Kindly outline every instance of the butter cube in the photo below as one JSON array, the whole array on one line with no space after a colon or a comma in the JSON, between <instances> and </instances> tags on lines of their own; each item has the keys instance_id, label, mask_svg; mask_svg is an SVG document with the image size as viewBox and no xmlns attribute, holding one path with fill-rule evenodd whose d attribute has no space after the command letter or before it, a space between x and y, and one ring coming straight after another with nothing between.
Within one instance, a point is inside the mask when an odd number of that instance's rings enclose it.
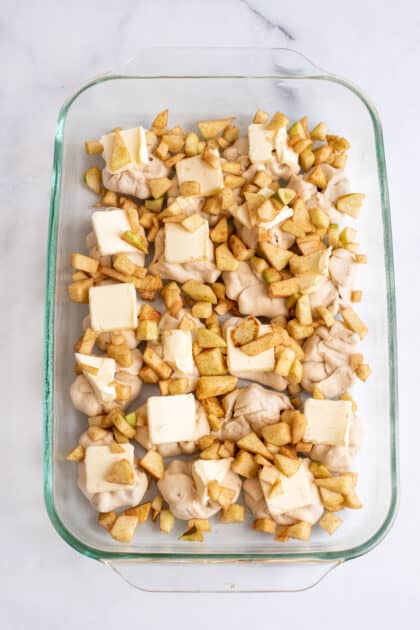
<instances>
[{"instance_id":1,"label":"butter cube","mask_svg":"<svg viewBox=\"0 0 420 630\"><path fill-rule=\"evenodd\" d=\"M129 283L119 283L117 284L97 286L89 288L89 304L91 327L97 332L104 332L137 328L138 310L136 296L136 291L133 284Z\"/></svg>"},{"instance_id":2,"label":"butter cube","mask_svg":"<svg viewBox=\"0 0 420 630\"><path fill-rule=\"evenodd\" d=\"M302 463L297 472L289 478L276 471L277 476L281 482L283 492L274 495L270 497L271 483L268 483L260 477L260 481L267 505L269 511L274 518L292 510L314 504L314 487L311 474L308 470L306 466Z\"/></svg>"},{"instance_id":3,"label":"butter cube","mask_svg":"<svg viewBox=\"0 0 420 630\"><path fill-rule=\"evenodd\" d=\"M253 163L268 162L272 156L274 135L274 131L270 130L266 130L266 126L263 124L255 124L255 123L248 126L249 154L250 161Z\"/></svg>"},{"instance_id":4,"label":"butter cube","mask_svg":"<svg viewBox=\"0 0 420 630\"><path fill-rule=\"evenodd\" d=\"M81 366L83 374L90 384L98 401L107 404L113 402L116 397L116 390L114 381L116 369L116 363L114 359L76 353L76 361ZM93 369L83 369L84 365Z\"/></svg>"},{"instance_id":5,"label":"butter cube","mask_svg":"<svg viewBox=\"0 0 420 630\"><path fill-rule=\"evenodd\" d=\"M189 262L200 261L210 261L212 248L209 238L209 225L206 220L196 231L190 232L180 225L176 223L165 223L165 260L169 263L181 264Z\"/></svg>"},{"instance_id":6,"label":"butter cube","mask_svg":"<svg viewBox=\"0 0 420 630\"><path fill-rule=\"evenodd\" d=\"M192 466L192 474L196 487L199 500L203 505L207 505L209 498L207 488L208 484L212 481L216 481L221 483L229 470L233 458L224 458L226 459L210 460L197 459Z\"/></svg>"},{"instance_id":7,"label":"butter cube","mask_svg":"<svg viewBox=\"0 0 420 630\"><path fill-rule=\"evenodd\" d=\"M120 238L123 233L131 229L124 210L115 209L106 211L97 211L93 213L92 218L93 227L97 241L100 254L103 256L113 255L124 252L138 252L138 250L134 247Z\"/></svg>"},{"instance_id":8,"label":"butter cube","mask_svg":"<svg viewBox=\"0 0 420 630\"><path fill-rule=\"evenodd\" d=\"M316 444L344 446L348 447L349 441L349 435L352 416L352 405L351 401L307 399L304 406L304 414L307 420L307 426L304 437L304 441Z\"/></svg>"},{"instance_id":9,"label":"butter cube","mask_svg":"<svg viewBox=\"0 0 420 630\"><path fill-rule=\"evenodd\" d=\"M167 363L174 369L186 374L192 374L194 371L194 365L192 349L192 336L191 331L175 329L173 330L167 330L162 332L163 350L163 360Z\"/></svg>"},{"instance_id":10,"label":"butter cube","mask_svg":"<svg viewBox=\"0 0 420 630\"><path fill-rule=\"evenodd\" d=\"M290 167L298 166L298 154L288 145L287 140L287 130L286 126L280 128L277 132L274 143L278 162L283 165L292 166Z\"/></svg>"},{"instance_id":11,"label":"butter cube","mask_svg":"<svg viewBox=\"0 0 420 630\"><path fill-rule=\"evenodd\" d=\"M85 468L86 482L86 488L88 492L93 494L101 492L111 492L133 487L130 485L113 483L106 481L106 476L113 465L118 461L126 458L132 466L134 459L134 447L130 444L120 444L124 451L123 453L113 453L108 445L94 446L90 446L86 448L85 457L83 464Z\"/></svg>"},{"instance_id":12,"label":"butter cube","mask_svg":"<svg viewBox=\"0 0 420 630\"><path fill-rule=\"evenodd\" d=\"M227 330L227 359L229 370L233 375L236 372L269 372L274 370L275 364L275 356L274 347L254 356L250 356L245 353L238 347L234 346L232 339L233 326L229 326ZM261 325L260 323L259 328L258 336L268 333L272 330L270 325Z\"/></svg>"},{"instance_id":13,"label":"butter cube","mask_svg":"<svg viewBox=\"0 0 420 630\"><path fill-rule=\"evenodd\" d=\"M149 434L151 442L155 445L169 443L195 440L196 436L196 411L194 394L183 394L181 395L155 396L149 396L147 403L147 407Z\"/></svg>"},{"instance_id":14,"label":"butter cube","mask_svg":"<svg viewBox=\"0 0 420 630\"><path fill-rule=\"evenodd\" d=\"M126 169L133 165L148 165L149 159L146 137L146 131L142 126L129 129L121 130L120 134L130 154L131 163L113 172L118 172ZM114 133L104 135L101 139L101 142L104 148L102 155L106 163L106 168L111 171L110 167L114 143Z\"/></svg>"},{"instance_id":15,"label":"butter cube","mask_svg":"<svg viewBox=\"0 0 420 630\"><path fill-rule=\"evenodd\" d=\"M220 164L217 168L213 168L198 155L178 161L176 165L176 172L178 179L179 187L186 181L197 181L200 185L200 196L209 196L214 195L221 191L224 187L222 170Z\"/></svg>"}]
</instances>

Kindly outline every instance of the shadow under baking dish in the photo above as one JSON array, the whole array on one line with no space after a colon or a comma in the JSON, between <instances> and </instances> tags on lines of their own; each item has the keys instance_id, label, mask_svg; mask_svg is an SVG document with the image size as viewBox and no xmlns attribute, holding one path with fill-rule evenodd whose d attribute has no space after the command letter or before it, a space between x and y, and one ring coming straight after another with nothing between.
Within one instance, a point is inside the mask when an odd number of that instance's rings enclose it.
<instances>
[{"instance_id":1,"label":"shadow under baking dish","mask_svg":"<svg viewBox=\"0 0 420 630\"><path fill-rule=\"evenodd\" d=\"M397 505L397 452L396 448L397 394L396 370L397 362L393 268L389 202L381 126L375 109L356 88L339 78L312 70L286 69L280 51L229 52L229 75L221 65L220 58L202 50L192 52L194 67L190 73L173 71L162 76L142 67L132 74L106 76L88 83L66 102L59 114L55 139L48 250L45 335L44 407L44 485L46 506L53 525L68 543L83 554L98 559L230 561L235 560L307 561L346 560L366 553L383 538L391 526ZM186 524L178 523L170 535L160 533L158 528L149 523L140 526L131 545L119 544L97 525L95 513L77 488L75 466L65 461L66 454L76 443L86 424L85 418L73 409L68 392L73 377L72 364L73 343L80 335L82 318L87 314L87 306L69 303L66 288L70 278L70 252L82 250L90 222L93 194L82 185L82 176L86 168L102 161L85 155L82 142L99 137L116 126L130 127L140 124L148 126L156 113L166 107L170 108L170 123L192 128L196 120L236 115L243 131L259 106L270 112L283 111L293 120L307 114L310 127L323 119L331 131L349 139L352 145L347 172L355 190L367 193L367 199L357 223L361 251L368 254L369 264L361 267L359 288L363 290L364 300L358 311L369 326L369 333L363 343L362 351L372 368L372 374L367 384L356 384L353 390L366 431L365 443L354 468L360 473L358 489L365 508L341 513L344 523L331 538L321 528L315 528L310 542L292 541L282 544L243 525L221 525L214 519L213 529L201 544L181 542L177 539ZM216 75L199 76L199 55L218 71Z\"/></svg>"}]
</instances>

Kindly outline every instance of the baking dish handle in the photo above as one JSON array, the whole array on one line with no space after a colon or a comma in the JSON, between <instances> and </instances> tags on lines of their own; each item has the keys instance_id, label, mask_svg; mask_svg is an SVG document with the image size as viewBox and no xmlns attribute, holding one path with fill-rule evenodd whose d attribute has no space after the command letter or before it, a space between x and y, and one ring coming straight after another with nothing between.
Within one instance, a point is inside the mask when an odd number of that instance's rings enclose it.
<instances>
[{"instance_id":1,"label":"baking dish handle","mask_svg":"<svg viewBox=\"0 0 420 630\"><path fill-rule=\"evenodd\" d=\"M304 53L288 48L231 48L227 47L217 48L196 47L192 48L176 47L177 48L153 47L143 49L136 55L122 63L114 70L113 74L129 76L159 76L171 77L175 76L220 77L228 75L240 77L263 76L324 76L330 74L310 60Z\"/></svg>"},{"instance_id":2,"label":"baking dish handle","mask_svg":"<svg viewBox=\"0 0 420 630\"><path fill-rule=\"evenodd\" d=\"M306 590L316 585L344 560L339 559L334 561L298 562L273 562L269 561L243 562L206 562L140 563L136 561L114 561L102 560L103 563L114 571L130 585L144 592L207 593L247 593L296 592Z\"/></svg>"}]
</instances>

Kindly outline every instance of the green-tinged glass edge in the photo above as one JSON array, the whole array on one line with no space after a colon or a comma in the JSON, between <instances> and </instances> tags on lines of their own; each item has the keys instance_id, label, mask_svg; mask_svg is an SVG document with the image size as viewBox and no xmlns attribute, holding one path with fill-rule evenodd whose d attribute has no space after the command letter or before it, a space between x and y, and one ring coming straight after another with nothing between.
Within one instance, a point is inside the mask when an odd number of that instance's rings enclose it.
<instances>
[{"instance_id":1,"label":"green-tinged glass edge","mask_svg":"<svg viewBox=\"0 0 420 630\"><path fill-rule=\"evenodd\" d=\"M287 75L253 75L233 74L220 76L214 75L169 75L141 76L109 75L100 77L82 86L62 107L59 113L55 135L48 235L44 334L43 411L43 424L44 500L49 517L58 534L72 547L85 556L99 560L172 561L254 561L291 562L349 560L365 554L379 544L390 530L396 515L398 503L398 455L397 414L398 406L396 314L391 219L382 129L377 111L368 98L353 85L340 77L328 74L291 76ZM224 79L317 80L334 82L350 90L363 102L369 112L374 130L384 232L388 327L388 349L390 360L390 374L389 378L391 435L390 444L391 476L391 500L387 515L375 534L362 544L344 551L293 553L289 552L269 553L212 554L183 552L174 554L166 553L115 552L102 550L86 545L76 538L65 526L56 511L53 494L53 422L54 308L56 277L57 232L62 171L63 145L63 134L67 114L72 104L83 92L100 83L113 80L143 79Z\"/></svg>"}]
</instances>

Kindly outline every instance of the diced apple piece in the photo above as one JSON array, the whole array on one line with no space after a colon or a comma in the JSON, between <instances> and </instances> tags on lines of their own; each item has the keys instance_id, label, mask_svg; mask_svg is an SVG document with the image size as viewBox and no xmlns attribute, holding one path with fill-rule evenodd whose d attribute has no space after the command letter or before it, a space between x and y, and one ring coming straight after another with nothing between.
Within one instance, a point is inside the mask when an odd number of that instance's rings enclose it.
<instances>
[{"instance_id":1,"label":"diced apple piece","mask_svg":"<svg viewBox=\"0 0 420 630\"><path fill-rule=\"evenodd\" d=\"M263 436L266 441L277 446L282 446L287 444L291 442L291 432L289 424L285 422L280 422L269 425L264 426L261 431Z\"/></svg>"},{"instance_id":2,"label":"diced apple piece","mask_svg":"<svg viewBox=\"0 0 420 630\"><path fill-rule=\"evenodd\" d=\"M270 534L274 534L276 527L276 523L274 520L267 518L260 518L255 520L252 526L255 530L265 533Z\"/></svg>"},{"instance_id":3,"label":"diced apple piece","mask_svg":"<svg viewBox=\"0 0 420 630\"><path fill-rule=\"evenodd\" d=\"M311 524L305 521L301 521L293 525L288 526L287 533L290 538L294 538L300 540L307 541L310 539L311 531Z\"/></svg>"},{"instance_id":4,"label":"diced apple piece","mask_svg":"<svg viewBox=\"0 0 420 630\"><path fill-rule=\"evenodd\" d=\"M224 339L219 335L213 331L203 328L199 328L197 331L197 341L198 345L202 348L222 348L226 347L226 343Z\"/></svg>"},{"instance_id":5,"label":"diced apple piece","mask_svg":"<svg viewBox=\"0 0 420 630\"><path fill-rule=\"evenodd\" d=\"M160 479L163 477L164 469L164 464L162 456L158 452L154 450L149 450L146 454L140 461L140 465L156 479Z\"/></svg>"},{"instance_id":6,"label":"diced apple piece","mask_svg":"<svg viewBox=\"0 0 420 630\"><path fill-rule=\"evenodd\" d=\"M273 460L273 456L258 436L253 432L251 432L239 439L237 442L238 447L247 451L254 453L259 454L271 461Z\"/></svg>"},{"instance_id":7,"label":"diced apple piece","mask_svg":"<svg viewBox=\"0 0 420 630\"><path fill-rule=\"evenodd\" d=\"M228 508L223 510L222 512L220 521L223 523L242 523L245 519L245 506L238 504L231 504Z\"/></svg>"},{"instance_id":8,"label":"diced apple piece","mask_svg":"<svg viewBox=\"0 0 420 630\"><path fill-rule=\"evenodd\" d=\"M113 526L116 520L117 520L117 516L115 512L111 511L112 512L103 512L98 514L98 524L109 531Z\"/></svg>"},{"instance_id":9,"label":"diced apple piece","mask_svg":"<svg viewBox=\"0 0 420 630\"><path fill-rule=\"evenodd\" d=\"M160 531L166 533L170 533L173 528L175 523L175 519L171 511L167 509L165 509L160 512L160 521L159 519Z\"/></svg>"},{"instance_id":10,"label":"diced apple piece","mask_svg":"<svg viewBox=\"0 0 420 630\"><path fill-rule=\"evenodd\" d=\"M114 138L113 147L110 164L110 169L113 173L117 171L125 166L129 165L131 161L130 153L127 146L124 141L119 130L114 131Z\"/></svg>"},{"instance_id":11,"label":"diced apple piece","mask_svg":"<svg viewBox=\"0 0 420 630\"><path fill-rule=\"evenodd\" d=\"M120 515L116 520L111 529L111 534L113 538L121 542L127 543L131 542L135 532L138 522L137 516Z\"/></svg>"},{"instance_id":12,"label":"diced apple piece","mask_svg":"<svg viewBox=\"0 0 420 630\"><path fill-rule=\"evenodd\" d=\"M206 140L215 137L223 132L226 128L234 119L234 117L224 119L214 120L198 121L197 125L202 135Z\"/></svg>"},{"instance_id":13,"label":"diced apple piece","mask_svg":"<svg viewBox=\"0 0 420 630\"><path fill-rule=\"evenodd\" d=\"M202 531L200 530L195 526L193 526L186 530L179 538L180 541L203 542L204 538Z\"/></svg>"},{"instance_id":14,"label":"diced apple piece","mask_svg":"<svg viewBox=\"0 0 420 630\"><path fill-rule=\"evenodd\" d=\"M299 459L290 458L279 453L274 455L274 461L275 465L284 476L289 477L294 475L299 469L301 464Z\"/></svg>"},{"instance_id":15,"label":"diced apple piece","mask_svg":"<svg viewBox=\"0 0 420 630\"><path fill-rule=\"evenodd\" d=\"M102 188L102 177L101 170L96 167L92 167L87 169L84 175L84 180L87 186L92 190L98 195L101 194Z\"/></svg>"},{"instance_id":16,"label":"diced apple piece","mask_svg":"<svg viewBox=\"0 0 420 630\"><path fill-rule=\"evenodd\" d=\"M358 218L364 199L365 199L365 195L361 193L351 193L339 197L336 201L336 206L339 211L350 216L354 218Z\"/></svg>"},{"instance_id":17,"label":"diced apple piece","mask_svg":"<svg viewBox=\"0 0 420 630\"><path fill-rule=\"evenodd\" d=\"M196 390L196 395L199 401L200 400L211 397L225 395L236 388L238 379L233 376L203 376L199 378Z\"/></svg>"},{"instance_id":18,"label":"diced apple piece","mask_svg":"<svg viewBox=\"0 0 420 630\"><path fill-rule=\"evenodd\" d=\"M337 516L331 512L328 512L323 515L318 524L331 536L342 523L342 519Z\"/></svg>"},{"instance_id":19,"label":"diced apple piece","mask_svg":"<svg viewBox=\"0 0 420 630\"><path fill-rule=\"evenodd\" d=\"M106 476L106 481L112 483L116 483L126 485L134 485L134 473L133 468L130 462L126 459L122 459L115 462L111 467Z\"/></svg>"},{"instance_id":20,"label":"diced apple piece","mask_svg":"<svg viewBox=\"0 0 420 630\"><path fill-rule=\"evenodd\" d=\"M239 262L233 255L226 243L223 243L217 247L215 251L216 266L218 270L225 271L237 271L239 264Z\"/></svg>"}]
</instances>

